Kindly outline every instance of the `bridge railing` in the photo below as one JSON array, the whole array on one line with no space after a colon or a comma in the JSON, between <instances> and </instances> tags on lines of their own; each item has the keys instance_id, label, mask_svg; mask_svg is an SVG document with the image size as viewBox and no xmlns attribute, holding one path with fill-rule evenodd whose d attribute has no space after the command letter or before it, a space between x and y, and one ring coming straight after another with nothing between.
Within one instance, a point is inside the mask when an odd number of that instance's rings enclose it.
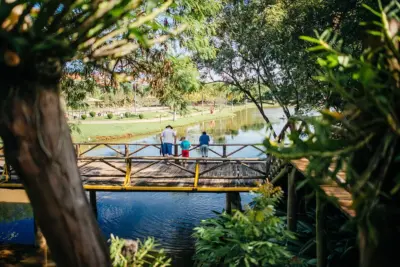
<instances>
[{"instance_id":1,"label":"bridge railing","mask_svg":"<svg viewBox=\"0 0 400 267\"><path fill-rule=\"evenodd\" d=\"M88 153L92 151L101 147L108 149L110 151L104 151L103 155L107 153L112 151L115 156L124 157L131 156L147 150L153 149L153 152L151 156L157 156L153 154L160 155L161 144L141 143L75 143L74 146L78 157L89 156ZM234 157L242 150L247 148L251 148L257 151L258 155L265 158L267 154L263 145L261 144L209 144L209 151L210 155L212 155L223 158ZM179 144L174 144L174 156L179 158L182 154ZM190 151L197 150L200 146L199 144L193 144L189 150Z\"/></svg>"},{"instance_id":2,"label":"bridge railing","mask_svg":"<svg viewBox=\"0 0 400 267\"><path fill-rule=\"evenodd\" d=\"M161 144L139 143L74 143L78 165L82 175L86 177L125 177L124 185L129 185L131 177L139 174L157 163L167 162L171 165L182 170L197 181L201 178L208 179L214 178L223 179L234 179L239 177L235 174L223 175L219 177L209 177L210 172L219 169L223 168L227 165L233 163L237 166L243 166L255 172L259 176L253 176L252 179L258 179L272 177L279 170L276 167L276 160L269 156L265 151L262 144L209 144L209 150L213 155L207 158L197 157L182 158L178 144L175 144L174 157L164 157L155 155L147 156L137 156L137 152L152 148L157 150L161 150ZM81 170L93 163L107 165L113 169L117 170L117 174L86 174ZM246 148L252 148L264 157L234 157L241 151ZM3 175L7 178L13 174L12 170L4 161L3 171ZM107 149L101 153L88 153L94 150L102 147ZM132 164L136 162L146 163L137 168L132 168ZM255 163L260 163L265 164L265 168L255 167ZM198 149L199 144L193 144L190 150ZM211 163L200 170L199 166L204 163ZM103 154L108 154L112 152L111 156ZM185 163L193 163L195 164L189 165Z\"/></svg>"},{"instance_id":3,"label":"bridge railing","mask_svg":"<svg viewBox=\"0 0 400 267\"><path fill-rule=\"evenodd\" d=\"M179 145L175 145L174 157L165 157L157 155L161 148L161 144L138 143L75 143L74 145L76 152L78 167L82 176L85 189L96 190L86 183L95 177L116 179L124 189L131 187L131 179L138 179L147 178L155 180L166 178L154 173L151 167L156 164L167 164L180 170L175 169L177 174L176 178L193 179L193 188L197 189L200 181L204 181L208 179L247 179L264 180L267 178L273 180L279 171L277 159L267 154L262 144L210 144L209 149L211 156L207 158L193 156L188 158L181 157ZM17 178L15 172L5 163L3 158L3 176L7 182L11 178ZM261 157L240 157L239 152L247 148L253 148ZM143 155L137 155L139 152L151 148L156 152L149 156ZM195 144L191 146L191 150L197 149L199 145ZM98 148L104 150L102 151L93 153ZM101 170L93 173L91 169ZM243 188L244 192L250 188Z\"/></svg>"}]
</instances>

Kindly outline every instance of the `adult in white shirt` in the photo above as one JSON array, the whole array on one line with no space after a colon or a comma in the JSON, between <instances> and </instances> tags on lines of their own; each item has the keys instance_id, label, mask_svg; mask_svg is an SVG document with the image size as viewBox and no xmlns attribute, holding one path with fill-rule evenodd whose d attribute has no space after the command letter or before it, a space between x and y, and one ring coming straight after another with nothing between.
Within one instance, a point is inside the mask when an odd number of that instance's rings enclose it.
<instances>
[{"instance_id":1,"label":"adult in white shirt","mask_svg":"<svg viewBox=\"0 0 400 267\"><path fill-rule=\"evenodd\" d=\"M160 136L160 140L162 144L162 151L164 156L172 156L173 154L173 144L177 143L176 142L176 133L173 129L169 124L161 134Z\"/></svg>"}]
</instances>

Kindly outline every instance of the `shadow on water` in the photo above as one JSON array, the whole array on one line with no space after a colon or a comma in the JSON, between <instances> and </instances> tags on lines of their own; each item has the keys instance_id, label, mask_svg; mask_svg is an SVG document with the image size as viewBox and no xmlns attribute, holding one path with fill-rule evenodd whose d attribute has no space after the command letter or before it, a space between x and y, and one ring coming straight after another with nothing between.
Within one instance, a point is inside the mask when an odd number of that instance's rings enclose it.
<instances>
[{"instance_id":1,"label":"shadow on water","mask_svg":"<svg viewBox=\"0 0 400 267\"><path fill-rule=\"evenodd\" d=\"M97 192L98 216L99 224L106 238L112 233L120 237L130 239L143 239L149 236L154 236L161 245L173 259L173 266L192 266L192 257L194 250L194 241L191 236L195 227L204 219L215 216L212 210L221 211L225 206L225 194L205 193L189 193L131 192ZM185 135L193 143L197 143L202 130L207 131L211 136L214 143L242 144L249 143L261 143L266 136L268 130L256 109L248 109L236 113L235 117L200 123L176 129L179 136ZM32 211L29 204L19 203L2 203L0 198L0 244L23 244L30 245L34 244L33 221ZM274 128L278 131L285 124L280 118L282 114L280 109L267 109L268 115L272 118ZM155 134L139 139L131 139L123 142L136 143L158 143L159 137ZM240 157L252 157L259 156L260 152L249 147L238 152L235 156ZM91 151L86 155L109 155L115 152L103 147ZM160 152L154 148L140 151L136 156L155 155ZM252 197L250 193L241 194L243 204L249 203ZM191 156L198 156L200 152L195 150L191 152ZM228 152L232 151L237 148L228 148ZM20 250L26 253L31 250Z\"/></svg>"}]
</instances>

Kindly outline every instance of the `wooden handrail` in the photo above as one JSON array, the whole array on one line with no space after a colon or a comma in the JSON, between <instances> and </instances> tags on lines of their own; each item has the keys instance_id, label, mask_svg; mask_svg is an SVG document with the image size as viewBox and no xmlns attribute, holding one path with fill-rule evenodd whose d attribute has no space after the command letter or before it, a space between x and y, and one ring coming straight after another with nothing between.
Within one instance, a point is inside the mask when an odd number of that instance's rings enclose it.
<instances>
[{"instance_id":1,"label":"wooden handrail","mask_svg":"<svg viewBox=\"0 0 400 267\"><path fill-rule=\"evenodd\" d=\"M125 145L133 146L134 145L145 146L162 145L159 143L115 143L95 142L88 142L84 143L76 142L78 143L74 143L74 145L122 145L120 146ZM221 146L219 147L226 146L264 146L263 144L259 143L253 144L255 143L251 143L243 144L245 143L241 144L209 144L209 146ZM200 144L194 143L193 142L192 146L200 146Z\"/></svg>"},{"instance_id":2,"label":"wooden handrail","mask_svg":"<svg viewBox=\"0 0 400 267\"><path fill-rule=\"evenodd\" d=\"M206 162L215 161L213 162L229 161L238 162L236 161L243 162L265 162L266 160L267 159L257 158L230 158L210 157L206 158L202 157L190 157L186 158L178 157L173 157L151 156L131 156L127 157L123 156L89 156L87 157L80 157L77 159L82 161L97 160L109 160L113 159L126 160L130 159L133 160L137 159L148 160L161 160L165 161L182 160L182 159L186 160L201 161Z\"/></svg>"}]
</instances>

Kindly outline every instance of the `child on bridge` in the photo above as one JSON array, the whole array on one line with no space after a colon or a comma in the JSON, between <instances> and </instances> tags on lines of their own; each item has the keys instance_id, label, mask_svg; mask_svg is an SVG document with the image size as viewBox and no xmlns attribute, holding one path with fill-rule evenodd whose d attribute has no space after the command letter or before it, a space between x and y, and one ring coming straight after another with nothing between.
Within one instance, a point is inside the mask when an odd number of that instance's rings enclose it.
<instances>
[{"instance_id":1,"label":"child on bridge","mask_svg":"<svg viewBox=\"0 0 400 267\"><path fill-rule=\"evenodd\" d=\"M183 137L179 140L181 141L180 146L182 150L182 157L187 158L189 157L189 150L191 145L189 141L184 137ZM186 165L186 161L184 161L183 164Z\"/></svg>"}]
</instances>

